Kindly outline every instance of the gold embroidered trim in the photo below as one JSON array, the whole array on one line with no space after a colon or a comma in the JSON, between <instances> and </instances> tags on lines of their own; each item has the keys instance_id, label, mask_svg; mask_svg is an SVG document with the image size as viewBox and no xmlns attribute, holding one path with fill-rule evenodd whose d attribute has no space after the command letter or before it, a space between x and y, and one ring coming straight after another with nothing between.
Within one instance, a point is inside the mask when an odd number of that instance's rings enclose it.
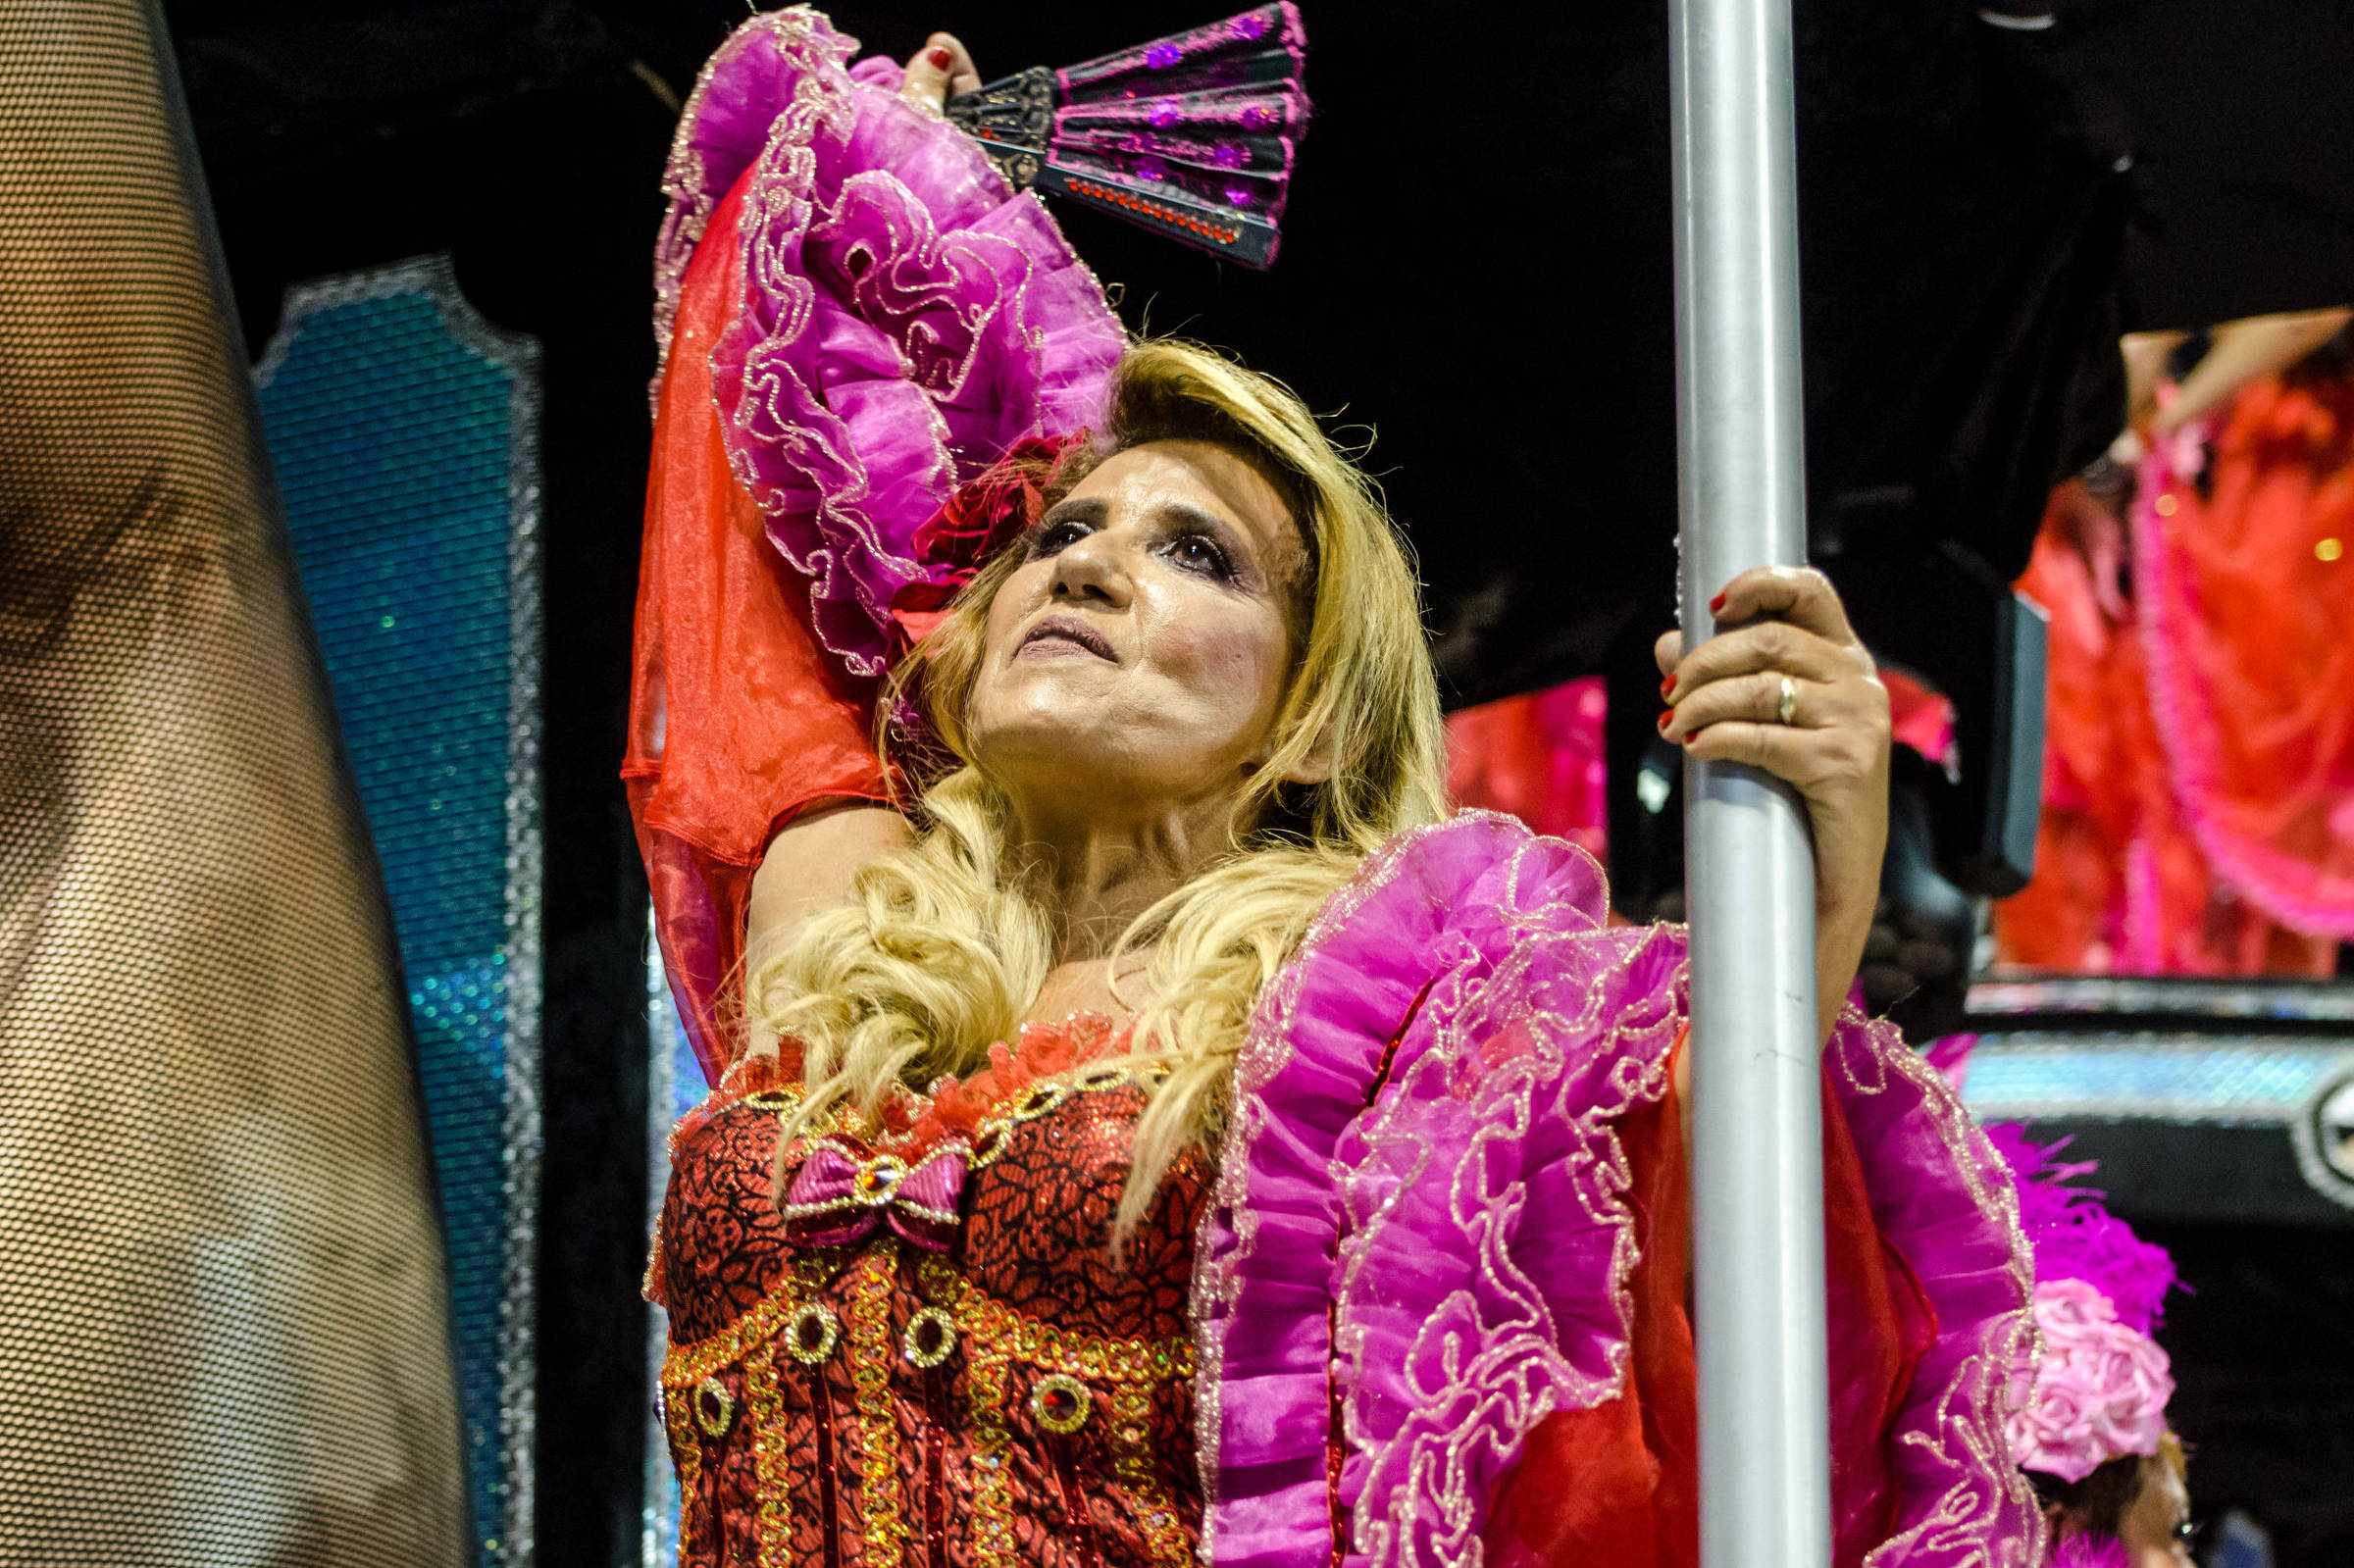
<instances>
[{"instance_id":1,"label":"gold embroidered trim","mask_svg":"<svg viewBox=\"0 0 2354 1568\"><path fill-rule=\"evenodd\" d=\"M1011 1445L1006 1394L1009 1367L1007 1339L1000 1320L1012 1318L1010 1310L974 1290L947 1300L965 1334L967 1388L973 1437L973 1463L977 1477L974 1494L973 1546L977 1568L1017 1568L1017 1547L1008 1458ZM962 1289L965 1283L947 1266L928 1256L920 1268L927 1289L944 1279Z\"/></svg>"},{"instance_id":2,"label":"gold embroidered trim","mask_svg":"<svg viewBox=\"0 0 2354 1568\"><path fill-rule=\"evenodd\" d=\"M1188 1563L1194 1556L1192 1543L1187 1541L1167 1486L1153 1463L1151 1441L1153 1395L1147 1387L1125 1383L1114 1386L1111 1395L1111 1428L1108 1442L1114 1477L1130 1494L1149 1549L1155 1561L1173 1566Z\"/></svg>"},{"instance_id":3,"label":"gold embroidered trim","mask_svg":"<svg viewBox=\"0 0 2354 1568\"><path fill-rule=\"evenodd\" d=\"M1016 1123L1042 1117L1059 1106L1073 1092L1072 1086L1055 1078L1050 1078L1034 1083L1006 1113Z\"/></svg>"},{"instance_id":4,"label":"gold embroidered trim","mask_svg":"<svg viewBox=\"0 0 2354 1568\"><path fill-rule=\"evenodd\" d=\"M796 1314L805 1298L822 1290L844 1264L844 1254L837 1248L798 1257L771 1292L728 1328L704 1340L684 1345L670 1346L659 1380L664 1389L688 1389L724 1367L735 1364L775 1336Z\"/></svg>"},{"instance_id":5,"label":"gold embroidered trim","mask_svg":"<svg viewBox=\"0 0 2354 1568\"><path fill-rule=\"evenodd\" d=\"M1133 1085L1151 1088L1167 1078L1171 1070L1165 1062L1154 1060L1129 1066L1114 1064L1090 1064L1033 1082L1016 1100L986 1117L975 1127L968 1165L970 1171L986 1168L1001 1155L1014 1127L1051 1112L1076 1094L1095 1092Z\"/></svg>"},{"instance_id":6,"label":"gold embroidered trim","mask_svg":"<svg viewBox=\"0 0 2354 1568\"><path fill-rule=\"evenodd\" d=\"M859 1493L864 1539L863 1568L887 1568L898 1562L907 1534L899 1462L899 1431L889 1386L894 1352L890 1319L891 1293L897 1267L898 1243L888 1238L875 1244L859 1261L850 1289L849 1358L852 1389L859 1423L863 1480Z\"/></svg>"},{"instance_id":7,"label":"gold embroidered trim","mask_svg":"<svg viewBox=\"0 0 2354 1568\"><path fill-rule=\"evenodd\" d=\"M677 1119L666 1138L666 1151L675 1166L683 1131L691 1123L698 1127L705 1126L721 1114L741 1104L775 1113L781 1120L797 1111L804 1097L801 1087L796 1084L743 1092L737 1087L739 1077L755 1058L745 1057L729 1069L719 1085L710 1090L695 1108Z\"/></svg>"},{"instance_id":8,"label":"gold embroidered trim","mask_svg":"<svg viewBox=\"0 0 2354 1568\"><path fill-rule=\"evenodd\" d=\"M981 1290L940 1258L928 1254L919 1261L919 1284L926 1299L949 1309L969 1343L1002 1351L1006 1358L1043 1372L1116 1382L1156 1384L1193 1376L1194 1346L1191 1337L1180 1336L1158 1340L1110 1339L1072 1332L1026 1317Z\"/></svg>"},{"instance_id":9,"label":"gold embroidered trim","mask_svg":"<svg viewBox=\"0 0 2354 1568\"><path fill-rule=\"evenodd\" d=\"M666 1423L681 1491L680 1540L682 1556L694 1544L697 1524L696 1511L701 1464L700 1441L695 1430L691 1409L691 1395L684 1389L666 1386L664 1395Z\"/></svg>"},{"instance_id":10,"label":"gold embroidered trim","mask_svg":"<svg viewBox=\"0 0 2354 1568\"><path fill-rule=\"evenodd\" d=\"M779 1385L773 1344L763 1344L746 1358L743 1368L745 1396L752 1412L750 1431L758 1495L756 1514L758 1563L761 1568L790 1568L793 1558L790 1474L789 1470L790 1427Z\"/></svg>"},{"instance_id":11,"label":"gold embroidered trim","mask_svg":"<svg viewBox=\"0 0 2354 1568\"><path fill-rule=\"evenodd\" d=\"M1007 1456L1011 1445L1008 1391L1011 1369L1017 1363L1053 1377L1101 1380L1112 1385L1114 1473L1133 1499L1154 1559L1177 1566L1193 1556L1164 1479L1153 1463L1150 1437L1154 1389L1195 1375L1194 1340L1184 1336L1158 1340L1125 1340L1073 1333L1028 1318L974 1286L944 1260L928 1254L918 1261L918 1283L925 1299L951 1312L963 1342L974 1444L974 1549L977 1568L1015 1568L1018 1562Z\"/></svg>"}]
</instances>

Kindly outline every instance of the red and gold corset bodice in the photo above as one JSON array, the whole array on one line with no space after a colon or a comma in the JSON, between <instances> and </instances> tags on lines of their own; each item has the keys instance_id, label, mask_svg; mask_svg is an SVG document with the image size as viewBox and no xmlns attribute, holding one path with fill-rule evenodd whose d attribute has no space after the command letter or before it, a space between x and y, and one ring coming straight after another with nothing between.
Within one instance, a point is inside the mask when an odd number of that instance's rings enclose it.
<instances>
[{"instance_id":1,"label":"red and gold corset bodice","mask_svg":"<svg viewBox=\"0 0 2354 1568\"><path fill-rule=\"evenodd\" d=\"M778 1069L752 1061L681 1125L649 1286L670 1311L671 1343L662 1378L667 1429L683 1494L682 1562L986 1568L1049 1563L1097 1568L1190 1561L1202 1505L1194 1453L1188 1286L1205 1168L1190 1151L1173 1165L1121 1263L1109 1254L1110 1228L1127 1173L1130 1138L1156 1070L1100 1060L1114 1043L1098 1021L1030 1030L984 1073L894 1106L880 1134L806 1139L790 1154L784 1204L775 1189L780 1120L797 1108L798 1090Z\"/></svg>"}]
</instances>

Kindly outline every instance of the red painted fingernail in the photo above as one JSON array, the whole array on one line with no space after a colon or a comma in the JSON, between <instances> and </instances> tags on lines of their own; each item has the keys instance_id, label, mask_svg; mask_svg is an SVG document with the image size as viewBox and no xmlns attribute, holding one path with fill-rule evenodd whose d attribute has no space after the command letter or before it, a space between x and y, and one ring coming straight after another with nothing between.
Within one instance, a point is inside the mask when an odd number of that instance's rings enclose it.
<instances>
[{"instance_id":1,"label":"red painted fingernail","mask_svg":"<svg viewBox=\"0 0 2354 1568\"><path fill-rule=\"evenodd\" d=\"M1661 733L1664 733L1673 717L1672 710L1662 712L1657 721L1658 727Z\"/></svg>"},{"instance_id":2,"label":"red painted fingernail","mask_svg":"<svg viewBox=\"0 0 2354 1568\"><path fill-rule=\"evenodd\" d=\"M1710 601L1710 609L1713 615L1720 613L1726 602L1727 594L1720 592Z\"/></svg>"},{"instance_id":3,"label":"red painted fingernail","mask_svg":"<svg viewBox=\"0 0 2354 1568\"><path fill-rule=\"evenodd\" d=\"M1670 675L1661 683L1661 693L1663 700L1670 700L1676 683L1676 679L1675 675Z\"/></svg>"},{"instance_id":4,"label":"red painted fingernail","mask_svg":"<svg viewBox=\"0 0 2354 1568\"><path fill-rule=\"evenodd\" d=\"M947 47L935 46L928 50L926 57L930 64L936 68L945 71L950 67L953 59L952 53Z\"/></svg>"}]
</instances>

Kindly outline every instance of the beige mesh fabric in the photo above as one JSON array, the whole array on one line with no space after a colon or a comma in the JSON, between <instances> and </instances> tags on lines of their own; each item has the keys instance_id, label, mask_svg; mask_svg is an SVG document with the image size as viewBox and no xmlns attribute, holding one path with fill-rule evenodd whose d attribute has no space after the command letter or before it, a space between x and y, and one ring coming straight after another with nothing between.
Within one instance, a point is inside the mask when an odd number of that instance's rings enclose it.
<instances>
[{"instance_id":1,"label":"beige mesh fabric","mask_svg":"<svg viewBox=\"0 0 2354 1568\"><path fill-rule=\"evenodd\" d=\"M445 1565L469 1558L438 1239L384 904L302 612L157 14L128 0L9 0L0 6L0 1564Z\"/></svg>"}]
</instances>

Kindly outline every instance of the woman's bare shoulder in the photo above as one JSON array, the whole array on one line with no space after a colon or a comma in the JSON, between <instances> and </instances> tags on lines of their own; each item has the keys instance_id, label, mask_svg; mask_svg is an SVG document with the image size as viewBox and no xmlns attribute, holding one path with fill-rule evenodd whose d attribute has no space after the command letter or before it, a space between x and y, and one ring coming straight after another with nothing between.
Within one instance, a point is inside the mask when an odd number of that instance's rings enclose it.
<instances>
[{"instance_id":1,"label":"woman's bare shoulder","mask_svg":"<svg viewBox=\"0 0 2354 1568\"><path fill-rule=\"evenodd\" d=\"M847 900L856 872L875 857L909 843L914 832L904 816L889 806L868 801L851 801L801 814L775 835L753 879L747 913L745 968L751 974L786 948L805 919Z\"/></svg>"}]
</instances>

